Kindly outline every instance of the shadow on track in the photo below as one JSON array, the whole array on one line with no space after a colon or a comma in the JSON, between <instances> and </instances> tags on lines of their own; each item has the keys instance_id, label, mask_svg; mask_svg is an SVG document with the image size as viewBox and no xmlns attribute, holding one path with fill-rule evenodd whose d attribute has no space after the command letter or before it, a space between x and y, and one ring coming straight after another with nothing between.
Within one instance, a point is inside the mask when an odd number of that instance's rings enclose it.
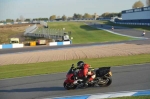
<instances>
[{"instance_id":1,"label":"shadow on track","mask_svg":"<svg viewBox=\"0 0 150 99\"><path fill-rule=\"evenodd\" d=\"M81 25L80 28L85 30L88 31L97 31L100 30L93 27L90 27L86 25Z\"/></svg>"},{"instance_id":2,"label":"shadow on track","mask_svg":"<svg viewBox=\"0 0 150 99\"><path fill-rule=\"evenodd\" d=\"M0 94L2 92L41 92L54 91L61 91L66 90L62 87L41 87L37 88L28 88L18 89L4 90L0 90Z\"/></svg>"}]
</instances>

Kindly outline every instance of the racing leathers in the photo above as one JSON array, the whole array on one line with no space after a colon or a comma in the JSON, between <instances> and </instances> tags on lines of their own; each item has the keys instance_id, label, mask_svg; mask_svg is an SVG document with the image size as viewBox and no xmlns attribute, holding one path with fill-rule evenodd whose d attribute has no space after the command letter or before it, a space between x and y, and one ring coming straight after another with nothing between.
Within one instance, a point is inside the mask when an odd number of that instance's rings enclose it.
<instances>
[{"instance_id":1,"label":"racing leathers","mask_svg":"<svg viewBox=\"0 0 150 99\"><path fill-rule=\"evenodd\" d=\"M84 85L82 86L86 87L88 84L88 82L90 78L88 76L88 71L90 66L87 64L83 64L83 66L76 68L79 69L78 76L80 79L83 79L83 83Z\"/></svg>"}]
</instances>

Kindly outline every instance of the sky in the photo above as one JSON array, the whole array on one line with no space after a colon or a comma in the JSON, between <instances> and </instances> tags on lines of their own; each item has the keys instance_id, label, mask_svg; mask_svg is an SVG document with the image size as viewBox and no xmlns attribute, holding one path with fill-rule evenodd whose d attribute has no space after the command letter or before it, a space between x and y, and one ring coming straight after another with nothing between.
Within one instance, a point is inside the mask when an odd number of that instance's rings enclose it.
<instances>
[{"instance_id":1,"label":"sky","mask_svg":"<svg viewBox=\"0 0 150 99\"><path fill-rule=\"evenodd\" d=\"M121 12L122 10L126 10L131 9L133 4L138 0L0 0L0 20L12 19L16 19L15 20L21 16L22 16L25 18L48 18L52 15L60 16L61 18L64 14L65 15L68 17L72 17L74 13L85 15L83 14L87 13L92 14L97 13L97 15L101 15L102 13L109 12ZM146 5L146 0L139 0L141 1Z\"/></svg>"}]
</instances>

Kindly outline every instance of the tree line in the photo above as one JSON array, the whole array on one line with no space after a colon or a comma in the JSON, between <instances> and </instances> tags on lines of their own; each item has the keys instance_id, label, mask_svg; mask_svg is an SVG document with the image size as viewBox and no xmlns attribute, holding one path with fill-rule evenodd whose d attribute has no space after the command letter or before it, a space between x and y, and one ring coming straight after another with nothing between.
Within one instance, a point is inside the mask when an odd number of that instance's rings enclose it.
<instances>
[{"instance_id":1,"label":"tree line","mask_svg":"<svg viewBox=\"0 0 150 99\"><path fill-rule=\"evenodd\" d=\"M144 7L144 3L143 2L139 0L140 1L135 2L132 7L133 9L137 8L141 8ZM146 0L146 6L150 6L150 0Z\"/></svg>"},{"instance_id":2,"label":"tree line","mask_svg":"<svg viewBox=\"0 0 150 99\"><path fill-rule=\"evenodd\" d=\"M99 16L95 14L91 15L93 14L90 14L86 13L82 15L83 14L80 14L74 13L72 17L68 17L65 15L62 16L62 17L54 15L52 15L48 18L37 18L29 19L31 18L23 19L24 18L21 19L17 18L16 20L10 19L5 19L7 20L2 22L24 22L37 21L48 21L51 20L49 21L60 20L64 20L62 21L69 20L76 20L91 19L95 19L101 17L108 17L119 16L120 18L121 14L122 13L103 13L103 14ZM3 21L0 21L1 22Z\"/></svg>"}]
</instances>

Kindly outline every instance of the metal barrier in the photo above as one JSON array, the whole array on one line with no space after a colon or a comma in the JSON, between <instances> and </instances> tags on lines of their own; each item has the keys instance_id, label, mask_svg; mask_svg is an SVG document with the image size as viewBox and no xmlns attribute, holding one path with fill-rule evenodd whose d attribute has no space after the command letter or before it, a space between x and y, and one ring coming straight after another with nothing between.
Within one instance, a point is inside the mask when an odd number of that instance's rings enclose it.
<instances>
[{"instance_id":1,"label":"metal barrier","mask_svg":"<svg viewBox=\"0 0 150 99\"><path fill-rule=\"evenodd\" d=\"M4 49L15 48L20 48L24 47L24 44L2 44L1 46L0 44L0 49Z\"/></svg>"},{"instance_id":2,"label":"metal barrier","mask_svg":"<svg viewBox=\"0 0 150 99\"><path fill-rule=\"evenodd\" d=\"M122 22L114 22L117 24L121 24L134 25L141 25L146 26L150 26L150 23L130 23L126 22L128 23Z\"/></svg>"},{"instance_id":3,"label":"metal barrier","mask_svg":"<svg viewBox=\"0 0 150 99\"><path fill-rule=\"evenodd\" d=\"M57 46L66 45L70 45L71 43L71 41L64 41L62 42L51 42L50 41L49 46Z\"/></svg>"}]
</instances>

